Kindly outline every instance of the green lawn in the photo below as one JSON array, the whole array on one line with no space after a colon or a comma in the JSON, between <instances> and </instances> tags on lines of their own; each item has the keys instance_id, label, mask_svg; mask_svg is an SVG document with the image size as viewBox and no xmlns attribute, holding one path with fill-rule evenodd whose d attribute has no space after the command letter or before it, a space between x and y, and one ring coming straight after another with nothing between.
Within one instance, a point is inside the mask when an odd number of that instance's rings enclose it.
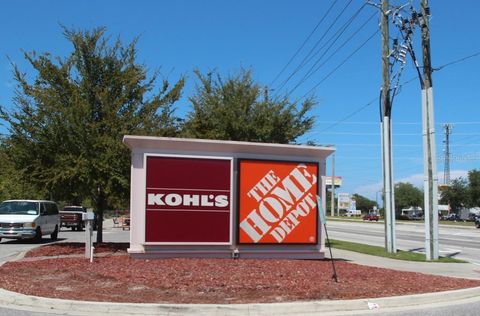
<instances>
[{"instance_id":1,"label":"green lawn","mask_svg":"<svg viewBox=\"0 0 480 316\"><path fill-rule=\"evenodd\" d=\"M394 259L412 261L417 261L426 262L425 255L418 253L398 250L396 254L389 253L382 247L374 246L363 244L351 242L330 239L330 243L333 248L342 249L361 253ZM461 263L466 263L466 261L461 260L448 257L440 257L439 259L433 262Z\"/></svg>"}]
</instances>

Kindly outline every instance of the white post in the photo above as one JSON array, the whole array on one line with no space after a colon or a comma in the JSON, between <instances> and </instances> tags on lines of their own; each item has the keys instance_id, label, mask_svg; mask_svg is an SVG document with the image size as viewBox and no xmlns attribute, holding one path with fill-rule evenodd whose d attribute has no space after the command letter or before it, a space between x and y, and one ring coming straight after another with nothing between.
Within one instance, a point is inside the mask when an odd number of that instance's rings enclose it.
<instances>
[{"instance_id":1,"label":"white post","mask_svg":"<svg viewBox=\"0 0 480 316\"><path fill-rule=\"evenodd\" d=\"M392 253L396 253L395 230L395 210L394 201L393 178L392 171L391 132L390 117L385 116L382 123L382 139L383 149L382 151L384 175L384 193L385 225L385 239L387 252Z\"/></svg>"},{"instance_id":2,"label":"white post","mask_svg":"<svg viewBox=\"0 0 480 316\"><path fill-rule=\"evenodd\" d=\"M332 180L331 187L331 216L333 217L335 214L335 153L333 153L332 156L332 167L331 182Z\"/></svg>"},{"instance_id":3,"label":"white post","mask_svg":"<svg viewBox=\"0 0 480 316\"><path fill-rule=\"evenodd\" d=\"M89 220L85 220L85 239L86 237L85 246L85 258L90 258L91 254L93 229L92 231L91 226L91 221Z\"/></svg>"},{"instance_id":4,"label":"white post","mask_svg":"<svg viewBox=\"0 0 480 316\"><path fill-rule=\"evenodd\" d=\"M438 240L438 179L436 163L435 125L434 124L433 101L433 88L422 89L422 107L423 129L424 168L424 191L425 235L425 247L426 259L430 261L438 259L439 255Z\"/></svg>"},{"instance_id":5,"label":"white post","mask_svg":"<svg viewBox=\"0 0 480 316\"><path fill-rule=\"evenodd\" d=\"M87 212L82 214L82 219L85 223L85 258L92 258L93 256L93 229L94 213L91 211L87 211Z\"/></svg>"}]
</instances>

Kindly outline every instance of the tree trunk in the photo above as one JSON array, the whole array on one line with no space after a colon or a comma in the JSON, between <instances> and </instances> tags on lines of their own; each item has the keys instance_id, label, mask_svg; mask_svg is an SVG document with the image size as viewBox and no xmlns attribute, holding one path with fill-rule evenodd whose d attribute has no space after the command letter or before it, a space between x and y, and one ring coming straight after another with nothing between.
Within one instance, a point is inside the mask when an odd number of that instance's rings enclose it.
<instances>
[{"instance_id":1,"label":"tree trunk","mask_svg":"<svg viewBox=\"0 0 480 316\"><path fill-rule=\"evenodd\" d=\"M103 241L103 227L104 211L106 203L106 200L101 189L99 193L99 194L97 198L96 208L97 218L97 243L102 243Z\"/></svg>"}]
</instances>

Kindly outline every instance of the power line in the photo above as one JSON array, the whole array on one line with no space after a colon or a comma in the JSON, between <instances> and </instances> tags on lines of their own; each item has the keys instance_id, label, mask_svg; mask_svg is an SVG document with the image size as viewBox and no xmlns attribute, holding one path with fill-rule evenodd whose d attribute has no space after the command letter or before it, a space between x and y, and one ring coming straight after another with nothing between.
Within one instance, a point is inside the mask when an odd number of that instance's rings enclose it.
<instances>
[{"instance_id":1,"label":"power line","mask_svg":"<svg viewBox=\"0 0 480 316\"><path fill-rule=\"evenodd\" d=\"M367 108L380 98L377 97L364 105L355 110L341 119L337 121L317 121L317 123L331 123L331 125L326 128L321 130L316 133L320 134L340 124L371 124L378 125L378 122L347 122L347 120L362 111ZM447 67L467 60L480 55L480 51L473 54L447 63L435 69L437 71L441 70ZM462 122L450 122L456 125L480 125L480 121L464 121ZM417 79L417 77L413 77L401 84L397 90L396 95L401 94L401 88ZM421 125L421 122L395 122L395 125ZM441 122L434 125L441 125L447 122ZM299 99L303 99L312 89L305 95Z\"/></svg>"},{"instance_id":2,"label":"power line","mask_svg":"<svg viewBox=\"0 0 480 316\"><path fill-rule=\"evenodd\" d=\"M317 47L334 26L340 19L343 14L345 13L347 8L349 7L353 0L350 0L336 17L320 38L310 50L300 63L290 75L277 87L273 90L279 90L284 87L289 80L305 65L306 61Z\"/></svg>"},{"instance_id":3,"label":"power line","mask_svg":"<svg viewBox=\"0 0 480 316\"><path fill-rule=\"evenodd\" d=\"M356 110L343 118L343 119L340 120L335 122L326 128L322 129L317 133L321 133L330 129L338 125L347 120L358 113L362 111L366 108L370 106L379 99L376 97L369 102Z\"/></svg>"},{"instance_id":4,"label":"power line","mask_svg":"<svg viewBox=\"0 0 480 316\"><path fill-rule=\"evenodd\" d=\"M325 52L321 55L297 84L293 89L288 92L288 95L292 93L309 78L314 74L330 60L334 56L348 43L373 19L376 15L375 11L362 25L333 52L328 56L324 62L319 65L318 64L333 46L335 44L336 40L329 46ZM338 40L341 37L337 37ZM344 31L347 29L345 27ZM344 33L342 32L340 36Z\"/></svg>"},{"instance_id":5,"label":"power line","mask_svg":"<svg viewBox=\"0 0 480 316\"><path fill-rule=\"evenodd\" d=\"M282 69L276 76L269 85L271 87L275 82L283 73L298 55L300 52L316 31L318 28L323 22L333 8L337 2L339 0L335 0L323 16L310 33L306 38L304 41L287 63Z\"/></svg>"},{"instance_id":6,"label":"power line","mask_svg":"<svg viewBox=\"0 0 480 316\"><path fill-rule=\"evenodd\" d=\"M341 135L362 136L378 136L381 134L379 133L373 133L353 132L324 132L323 135ZM417 136L421 135L421 131L417 132L419 133L394 133L396 137L397 136ZM463 136L476 137L480 136L480 133L455 133L456 136ZM315 135L316 132L311 133ZM378 125L378 122L374 123ZM442 135L438 136L439 137Z\"/></svg>"},{"instance_id":7,"label":"power line","mask_svg":"<svg viewBox=\"0 0 480 316\"><path fill-rule=\"evenodd\" d=\"M445 68L455 64L463 62L467 60L475 57L480 56L480 51L477 52L471 55L461 58L445 64L441 66L434 68L431 69L434 71L439 71Z\"/></svg>"},{"instance_id":8,"label":"power line","mask_svg":"<svg viewBox=\"0 0 480 316\"><path fill-rule=\"evenodd\" d=\"M338 143L340 144L335 144L335 146L353 146L372 147L378 147L382 145L378 143ZM450 147L475 147L480 146L480 142L475 144L450 144ZM397 147L421 147L424 145L420 144L395 144L392 146Z\"/></svg>"},{"instance_id":9,"label":"power line","mask_svg":"<svg viewBox=\"0 0 480 316\"><path fill-rule=\"evenodd\" d=\"M300 99L304 99L306 96L310 94L324 82L340 68L351 58L362 48L380 31L378 29L373 33L359 46L350 54L336 67L329 73L319 82L300 98Z\"/></svg>"},{"instance_id":10,"label":"power line","mask_svg":"<svg viewBox=\"0 0 480 316\"><path fill-rule=\"evenodd\" d=\"M316 123L337 123L340 121L345 124L351 124L356 125L354 124L363 125L378 125L378 121L343 121L343 119L342 119L338 121L316 121ZM480 124L480 122L473 121L471 122L450 122L449 120L450 123L462 125L475 125ZM395 125L421 125L421 122L395 122ZM466 136L467 134L472 136L476 135L480 135L480 134L474 133L470 134L468 133L464 133ZM439 122L435 124L437 125L441 125L446 123L448 122ZM456 133L456 135L461 135L461 133ZM377 101L378 97L374 99ZM355 110L358 111L359 109Z\"/></svg>"}]
</instances>

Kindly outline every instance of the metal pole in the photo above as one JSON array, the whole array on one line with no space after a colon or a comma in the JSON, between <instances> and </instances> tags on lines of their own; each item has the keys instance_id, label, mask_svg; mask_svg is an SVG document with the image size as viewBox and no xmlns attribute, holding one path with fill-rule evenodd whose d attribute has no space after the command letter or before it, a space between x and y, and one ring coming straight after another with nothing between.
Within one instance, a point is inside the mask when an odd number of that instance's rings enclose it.
<instances>
[{"instance_id":1,"label":"metal pole","mask_svg":"<svg viewBox=\"0 0 480 316\"><path fill-rule=\"evenodd\" d=\"M335 214L335 166L335 153L333 153L332 156L332 173L331 178L332 176L331 194L331 216L333 217Z\"/></svg>"},{"instance_id":2,"label":"metal pole","mask_svg":"<svg viewBox=\"0 0 480 316\"><path fill-rule=\"evenodd\" d=\"M421 24L422 32L423 65L424 83L424 88L422 92L423 139L424 147L424 179L425 213L425 238L426 260L437 260L439 256L438 241L438 179L436 161L435 127L434 122L433 90L431 61L430 52L430 44L429 21L430 12L428 0L421 0L421 8L423 20Z\"/></svg>"},{"instance_id":3,"label":"metal pole","mask_svg":"<svg viewBox=\"0 0 480 316\"><path fill-rule=\"evenodd\" d=\"M385 223L385 244L387 252L392 253L396 253L395 236L395 218L392 168L391 133L391 111L390 88L390 70L389 57L390 53L389 46L389 0L382 0L381 9L382 67L382 78L383 82L382 89L382 113L381 117L382 121L381 125L382 145L382 162L383 173L384 195Z\"/></svg>"},{"instance_id":4,"label":"metal pole","mask_svg":"<svg viewBox=\"0 0 480 316\"><path fill-rule=\"evenodd\" d=\"M92 239L93 231L92 226L92 222L89 220L85 220L85 236L86 240L85 249L85 258L91 258L92 250L92 243L93 245Z\"/></svg>"},{"instance_id":5,"label":"metal pole","mask_svg":"<svg viewBox=\"0 0 480 316\"><path fill-rule=\"evenodd\" d=\"M450 182L450 154L449 137L452 132L453 125L451 124L443 124L443 128L445 129L445 147L444 168L444 184L449 186Z\"/></svg>"}]
</instances>

